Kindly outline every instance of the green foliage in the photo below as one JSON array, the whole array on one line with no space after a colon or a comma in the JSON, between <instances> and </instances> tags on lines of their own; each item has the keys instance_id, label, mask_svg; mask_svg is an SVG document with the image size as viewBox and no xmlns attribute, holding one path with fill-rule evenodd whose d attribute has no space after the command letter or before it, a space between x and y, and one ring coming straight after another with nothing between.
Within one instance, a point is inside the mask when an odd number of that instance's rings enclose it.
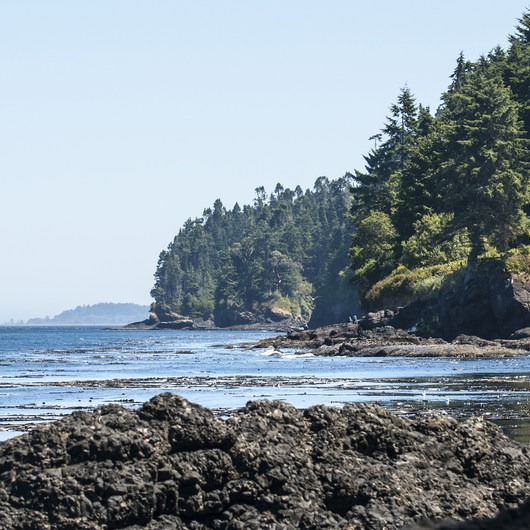
<instances>
[{"instance_id":1,"label":"green foliage","mask_svg":"<svg viewBox=\"0 0 530 530\"><path fill-rule=\"evenodd\" d=\"M513 94L513 98L519 105L519 113L524 125L526 132L530 131L530 11L526 11L520 19L515 31L515 34L510 37L510 46L500 67L506 86L509 86Z\"/></svg>"},{"instance_id":2,"label":"green foliage","mask_svg":"<svg viewBox=\"0 0 530 530\"><path fill-rule=\"evenodd\" d=\"M381 134L373 136L374 140L379 140L380 144L375 144L373 150L365 157L366 165L365 172L355 171L355 185L352 190L354 198L352 213L355 221L359 222L373 211L379 211L386 214L394 220L398 205L403 173L408 163L418 124L418 110L411 92L407 87L400 91L396 104L391 106L391 112Z\"/></svg>"},{"instance_id":3,"label":"green foliage","mask_svg":"<svg viewBox=\"0 0 530 530\"><path fill-rule=\"evenodd\" d=\"M435 213L425 215L413 224L415 234L402 243L403 248L402 263L410 268L419 267L429 267L455 261L461 261L466 259L470 250L470 243L465 229L460 230L451 238L446 238L447 228L453 220L453 214Z\"/></svg>"},{"instance_id":4,"label":"green foliage","mask_svg":"<svg viewBox=\"0 0 530 530\"><path fill-rule=\"evenodd\" d=\"M382 280L374 284L366 294L366 304L371 308L404 306L414 301L428 298L438 291L450 276L463 268L463 263L459 261L428 267L421 267L410 270L402 265Z\"/></svg>"},{"instance_id":5,"label":"green foliage","mask_svg":"<svg viewBox=\"0 0 530 530\"><path fill-rule=\"evenodd\" d=\"M417 104L409 88L401 89L380 132L372 137L375 145L365 157L365 169L333 181L319 176L312 190L289 190L278 184L272 193L258 186L253 204L227 210L219 199L199 219L187 221L167 249L160 254L152 293L158 306L167 306L171 311L204 318L265 307L291 312L292 316L329 313L339 300L347 306L356 294L349 280L353 279L370 305L400 303L435 292L442 285L460 278L458 268L467 260L469 268L492 257L496 264L503 254L507 270L530 270L528 254L524 249L530 240L530 11L522 16L506 51L498 47L474 63L460 55L440 107L432 115L429 109Z\"/></svg>"},{"instance_id":6,"label":"green foliage","mask_svg":"<svg viewBox=\"0 0 530 530\"><path fill-rule=\"evenodd\" d=\"M482 267L490 255L498 262L500 254L513 250L506 267L525 269L527 265L527 255L512 249L530 244L530 10L521 19L506 51L498 47L474 63L459 56L448 88L441 98L442 104L434 116L420 104L417 108L408 88L401 91L380 134L373 136L378 142L366 157L366 171L355 173L352 212L355 228L350 253L354 279L366 295L366 300L372 305L394 298L402 304L408 295L420 297L439 286L446 272L436 269L447 264L467 262L470 268L480 259Z\"/></svg>"},{"instance_id":7,"label":"green foliage","mask_svg":"<svg viewBox=\"0 0 530 530\"><path fill-rule=\"evenodd\" d=\"M505 269L507 273L514 274L522 274L520 273L530 274L530 245L524 245L514 249L510 250L505 257Z\"/></svg>"},{"instance_id":8,"label":"green foliage","mask_svg":"<svg viewBox=\"0 0 530 530\"><path fill-rule=\"evenodd\" d=\"M255 311L261 307L276 308L287 311L294 317L309 318L314 308L314 294L325 292L327 283L338 277L340 271L348 264L348 248L351 235L350 212L352 178L348 175L332 182L325 177L318 178L313 189L304 192L298 187L293 191L278 184L269 196L263 187L257 188L254 205L241 207L236 204L232 210L227 210L218 199L211 208L204 210L203 217L195 220L188 220L168 248L160 254L152 295L158 305L166 304L174 312L193 317L223 319L223 315L246 311ZM317 299L321 312L326 313L326 305L334 301L319 294ZM353 296L353 286L344 287L345 296Z\"/></svg>"},{"instance_id":9,"label":"green foliage","mask_svg":"<svg viewBox=\"0 0 530 530\"><path fill-rule=\"evenodd\" d=\"M362 287L367 287L390 272L396 266L396 247L398 242L397 233L388 214L378 211L371 211L368 216L361 220L353 236L350 252L353 267L357 278L362 279Z\"/></svg>"},{"instance_id":10,"label":"green foliage","mask_svg":"<svg viewBox=\"0 0 530 530\"><path fill-rule=\"evenodd\" d=\"M454 213L454 228L467 228L470 239L474 257L482 251L487 241L502 250L507 249L521 232L521 227L527 225L523 208L528 199L528 143L518 116L518 106L511 98L511 93L494 70L486 64L478 66L459 91L447 95L445 109L440 118L445 124L446 135L444 141L447 153L440 163L444 185L446 208Z\"/></svg>"}]
</instances>

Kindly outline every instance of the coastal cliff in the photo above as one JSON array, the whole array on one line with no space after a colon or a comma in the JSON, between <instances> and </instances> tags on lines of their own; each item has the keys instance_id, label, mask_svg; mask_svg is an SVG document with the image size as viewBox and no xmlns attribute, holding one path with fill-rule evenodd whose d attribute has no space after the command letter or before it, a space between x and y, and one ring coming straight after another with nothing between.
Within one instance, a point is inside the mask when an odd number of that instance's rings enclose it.
<instances>
[{"instance_id":1,"label":"coastal cliff","mask_svg":"<svg viewBox=\"0 0 530 530\"><path fill-rule=\"evenodd\" d=\"M530 275L526 273L506 273L497 262L483 262L468 279L462 277L451 281L428 297L423 297L403 307L375 311L360 315L359 326L363 331L387 326L406 331L417 337L442 339L451 342L461 335L474 336L489 340L523 338L530 334L530 312ZM255 312L234 312L228 320L221 322L228 327L265 329L283 331L300 331L307 328L307 319L293 317L289 312L277 308L263 307ZM209 329L217 327L213 320L194 319L156 306L147 320L129 325L133 327L151 329ZM337 321L335 315L322 320ZM324 331L316 334L324 335L329 326L323 326ZM346 308L342 307L343 314Z\"/></svg>"},{"instance_id":2,"label":"coastal cliff","mask_svg":"<svg viewBox=\"0 0 530 530\"><path fill-rule=\"evenodd\" d=\"M442 288L436 296L415 302L397 312L391 322L394 326L405 329L413 329L415 333L424 336L433 336L451 340L461 334L474 335L487 339L506 338L521 329L530 327L530 276L526 273L514 273L510 274L498 269L498 263L485 263L468 278Z\"/></svg>"},{"instance_id":3,"label":"coastal cliff","mask_svg":"<svg viewBox=\"0 0 530 530\"><path fill-rule=\"evenodd\" d=\"M225 319L217 322L211 319L191 318L155 305L147 320L128 324L125 328L136 329L172 329L179 330L202 329L254 329L276 331L287 331L306 328L306 318L295 318L288 312L277 308L265 306L253 311L231 311L229 315L225 315Z\"/></svg>"}]
</instances>

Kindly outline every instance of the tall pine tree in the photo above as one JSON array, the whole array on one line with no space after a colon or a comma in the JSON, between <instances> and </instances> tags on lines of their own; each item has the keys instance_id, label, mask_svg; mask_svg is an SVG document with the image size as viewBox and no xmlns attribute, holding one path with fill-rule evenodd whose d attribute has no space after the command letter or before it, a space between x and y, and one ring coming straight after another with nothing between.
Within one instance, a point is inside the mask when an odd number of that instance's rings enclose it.
<instances>
[{"instance_id":1,"label":"tall pine tree","mask_svg":"<svg viewBox=\"0 0 530 530\"><path fill-rule=\"evenodd\" d=\"M528 148L522 125L518 115L518 106L511 97L511 93L495 70L483 65L476 70L458 90L448 92L445 97L445 106L442 117L445 134L444 143L445 152L441 167L446 210L454 212L453 225L454 229L467 228L472 248L470 260L474 261L488 242L503 251L515 237L527 228L527 220L522 208L528 200Z\"/></svg>"}]
</instances>

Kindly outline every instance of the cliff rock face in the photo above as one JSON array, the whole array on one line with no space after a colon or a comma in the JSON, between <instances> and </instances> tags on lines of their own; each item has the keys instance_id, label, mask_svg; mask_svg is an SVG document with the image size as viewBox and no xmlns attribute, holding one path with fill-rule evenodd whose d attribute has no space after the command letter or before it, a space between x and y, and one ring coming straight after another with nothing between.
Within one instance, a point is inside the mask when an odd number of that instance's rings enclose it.
<instances>
[{"instance_id":1,"label":"cliff rock face","mask_svg":"<svg viewBox=\"0 0 530 530\"><path fill-rule=\"evenodd\" d=\"M194 321L192 319L164 309L164 308L159 307L154 311L149 313L149 318L143 321L128 324L126 327L136 329L191 329L195 327Z\"/></svg>"},{"instance_id":2,"label":"cliff rock face","mask_svg":"<svg viewBox=\"0 0 530 530\"><path fill-rule=\"evenodd\" d=\"M319 405L302 411L282 402L255 401L227 420L216 419L210 411L172 394L161 394L134 412L112 404L90 413L77 413L21 437L0 444L0 528L19 530L174 529L353 529L388 530L406 527L423 519L495 517L501 509L520 506L530 494L530 456L527 448L505 437L496 426L477 418L461 423L443 416L422 417L416 420L404 419L374 405L349 406L339 409Z\"/></svg>"},{"instance_id":3,"label":"cliff rock face","mask_svg":"<svg viewBox=\"0 0 530 530\"><path fill-rule=\"evenodd\" d=\"M215 323L220 327L254 326L259 327L260 323L267 325L277 323L285 329L298 326L305 324L306 320L300 316L295 319L288 310L274 306L261 305L252 311L239 311L232 309L217 312L215 316Z\"/></svg>"},{"instance_id":4,"label":"cliff rock face","mask_svg":"<svg viewBox=\"0 0 530 530\"><path fill-rule=\"evenodd\" d=\"M346 300L342 299L336 299L333 303L329 302L325 304L317 304L308 323L308 328L313 328L325 326L336 323L346 322L355 315L359 317L364 313L361 303L360 296L357 289L350 287L348 293L349 295Z\"/></svg>"},{"instance_id":5,"label":"cliff rock face","mask_svg":"<svg viewBox=\"0 0 530 530\"><path fill-rule=\"evenodd\" d=\"M478 270L470 277L449 289L443 289L437 298L426 301L417 302L401 309L391 323L396 326L406 329L412 329L418 334L425 336L438 336L450 341L460 334L474 335L489 339L508 337L519 329L530 327L530 282L527 274L509 275L493 270Z\"/></svg>"}]
</instances>

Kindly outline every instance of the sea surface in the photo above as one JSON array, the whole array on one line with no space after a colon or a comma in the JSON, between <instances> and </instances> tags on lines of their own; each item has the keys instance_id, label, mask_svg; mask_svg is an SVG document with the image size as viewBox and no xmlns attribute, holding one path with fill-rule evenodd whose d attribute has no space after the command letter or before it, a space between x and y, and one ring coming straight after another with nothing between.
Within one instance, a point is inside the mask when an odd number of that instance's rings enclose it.
<instances>
[{"instance_id":1,"label":"sea surface","mask_svg":"<svg viewBox=\"0 0 530 530\"><path fill-rule=\"evenodd\" d=\"M340 406L349 403L375 402L405 415L427 414L434 410L461 418L473 415L482 415L500 424L507 434L521 441L530 441L530 357L479 359L382 357L372 358L340 357L318 357L306 352L285 349L281 351L250 349L248 344L275 334L268 332L244 331L155 331L108 329L97 327L0 327L0 441L19 434L36 425L55 420L76 410L91 410L104 404L115 403L134 409L157 393L169 391L212 409L222 417L254 399L280 399L301 408L317 404Z\"/></svg>"}]
</instances>

